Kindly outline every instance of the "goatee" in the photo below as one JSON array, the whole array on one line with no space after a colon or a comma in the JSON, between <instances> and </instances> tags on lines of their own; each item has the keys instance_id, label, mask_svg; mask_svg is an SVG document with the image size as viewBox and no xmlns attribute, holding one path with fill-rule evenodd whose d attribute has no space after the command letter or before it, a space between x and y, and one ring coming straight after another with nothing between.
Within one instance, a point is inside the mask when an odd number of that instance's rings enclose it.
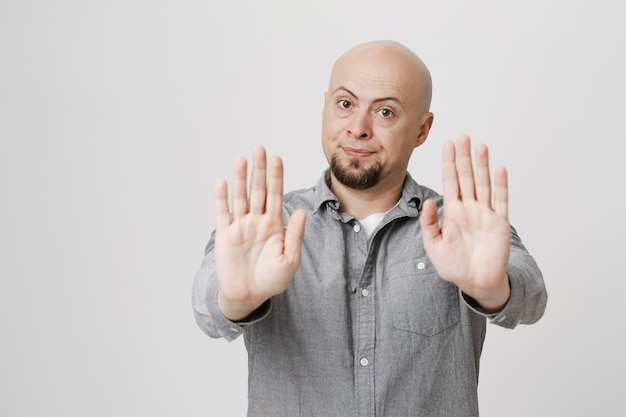
<instances>
[{"instance_id":1,"label":"goatee","mask_svg":"<svg viewBox=\"0 0 626 417\"><path fill-rule=\"evenodd\" d=\"M341 165L336 156L332 156L330 163L330 170L339 182L348 187L358 190L364 190L376 186L380 180L382 168L380 164L376 163L370 167L363 169L360 161L356 159L352 159L348 161L348 167L346 168Z\"/></svg>"}]
</instances>

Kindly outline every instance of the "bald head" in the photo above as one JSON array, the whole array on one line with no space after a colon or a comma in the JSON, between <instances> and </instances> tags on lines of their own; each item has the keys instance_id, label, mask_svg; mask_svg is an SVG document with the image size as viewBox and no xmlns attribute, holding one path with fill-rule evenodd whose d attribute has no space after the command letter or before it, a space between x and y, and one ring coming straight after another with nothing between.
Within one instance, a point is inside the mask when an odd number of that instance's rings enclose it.
<instances>
[{"instance_id":1,"label":"bald head","mask_svg":"<svg viewBox=\"0 0 626 417\"><path fill-rule=\"evenodd\" d=\"M421 60L405 46L393 41L377 41L363 44L351 49L342 55L333 66L322 112L322 141L325 154L330 165L331 187L344 206L353 192L362 192L378 199L381 193L391 193L391 198L379 207L387 210L397 202L412 152L425 141L432 125L434 116L429 110L431 97L431 79L429 71Z\"/></svg>"},{"instance_id":2,"label":"bald head","mask_svg":"<svg viewBox=\"0 0 626 417\"><path fill-rule=\"evenodd\" d=\"M369 42L359 45L347 51L337 60L332 68L329 85L329 91L334 90L346 72L351 72L377 78L381 81L403 85L406 90L408 100L413 100L416 109L421 113L429 112L432 94L432 82L429 70L420 58L412 51L398 42L386 40Z\"/></svg>"}]
</instances>

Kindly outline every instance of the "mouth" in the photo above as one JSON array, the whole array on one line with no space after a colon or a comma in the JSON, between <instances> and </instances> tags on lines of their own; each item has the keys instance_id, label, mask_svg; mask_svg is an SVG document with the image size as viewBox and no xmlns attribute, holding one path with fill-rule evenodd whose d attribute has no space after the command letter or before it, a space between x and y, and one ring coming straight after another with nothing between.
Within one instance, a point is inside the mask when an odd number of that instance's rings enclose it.
<instances>
[{"instance_id":1,"label":"mouth","mask_svg":"<svg viewBox=\"0 0 626 417\"><path fill-rule=\"evenodd\" d=\"M360 158L367 157L373 154L374 152L363 149L350 147L342 147L343 152L347 155L354 158Z\"/></svg>"}]
</instances>

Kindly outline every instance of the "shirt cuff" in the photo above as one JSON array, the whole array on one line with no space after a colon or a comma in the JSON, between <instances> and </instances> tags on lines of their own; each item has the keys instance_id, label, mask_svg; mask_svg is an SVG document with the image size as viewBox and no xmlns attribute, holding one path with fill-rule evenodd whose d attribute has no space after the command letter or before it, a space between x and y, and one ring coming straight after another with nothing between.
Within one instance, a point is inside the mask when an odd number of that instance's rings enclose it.
<instances>
[{"instance_id":1,"label":"shirt cuff","mask_svg":"<svg viewBox=\"0 0 626 417\"><path fill-rule=\"evenodd\" d=\"M508 300L504 306L500 311L491 314L482 309L478 303L468 295L461 293L464 301L471 310L490 320L490 322L502 327L512 329L516 327L520 322L520 312L524 302L525 293L525 289L523 280L519 270L514 265L509 264L507 268L507 274L509 278L510 290L510 295Z\"/></svg>"},{"instance_id":2,"label":"shirt cuff","mask_svg":"<svg viewBox=\"0 0 626 417\"><path fill-rule=\"evenodd\" d=\"M502 310L502 308L499 312L489 313L484 310L477 301L459 289L460 294L467 307L474 312L482 316L491 320L495 319L500 313Z\"/></svg>"},{"instance_id":3,"label":"shirt cuff","mask_svg":"<svg viewBox=\"0 0 626 417\"><path fill-rule=\"evenodd\" d=\"M215 281L213 287L211 290L213 302L209 302L209 309L210 315L214 318L216 326L220 334L220 336L229 341L232 341L245 332L246 328L264 319L272 311L272 299L270 298L255 310L254 312L244 319L240 321L233 321L224 316L219 308L217 301L218 284Z\"/></svg>"}]
</instances>

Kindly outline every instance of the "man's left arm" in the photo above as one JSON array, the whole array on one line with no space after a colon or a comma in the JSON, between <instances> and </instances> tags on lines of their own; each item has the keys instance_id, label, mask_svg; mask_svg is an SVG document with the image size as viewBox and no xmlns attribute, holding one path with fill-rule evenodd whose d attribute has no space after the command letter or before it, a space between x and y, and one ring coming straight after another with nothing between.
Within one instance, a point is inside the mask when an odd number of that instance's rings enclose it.
<instances>
[{"instance_id":1,"label":"man's left arm","mask_svg":"<svg viewBox=\"0 0 626 417\"><path fill-rule=\"evenodd\" d=\"M535 260L525 248L515 229L511 226L511 248L506 273L510 291L508 299L502 308L494 312L487 311L474 299L461 291L464 302L474 311L489 318L491 322L499 326L512 329L519 324L532 324L538 321L543 315L547 302L547 293L542 274Z\"/></svg>"},{"instance_id":2,"label":"man's left arm","mask_svg":"<svg viewBox=\"0 0 626 417\"><path fill-rule=\"evenodd\" d=\"M467 303L477 311L490 317L496 323L505 327L513 327L519 323L532 323L538 320L544 312L547 297L541 273L536 263L524 247L508 220L508 184L506 168L498 167L495 171L495 186L491 185L487 146L482 145L476 146L476 169L472 165L470 138L462 134L456 143L445 143L442 155L443 191L443 212L440 220L435 202L429 199L423 203L420 221L425 249L441 278L455 284L462 292Z\"/></svg>"}]
</instances>

